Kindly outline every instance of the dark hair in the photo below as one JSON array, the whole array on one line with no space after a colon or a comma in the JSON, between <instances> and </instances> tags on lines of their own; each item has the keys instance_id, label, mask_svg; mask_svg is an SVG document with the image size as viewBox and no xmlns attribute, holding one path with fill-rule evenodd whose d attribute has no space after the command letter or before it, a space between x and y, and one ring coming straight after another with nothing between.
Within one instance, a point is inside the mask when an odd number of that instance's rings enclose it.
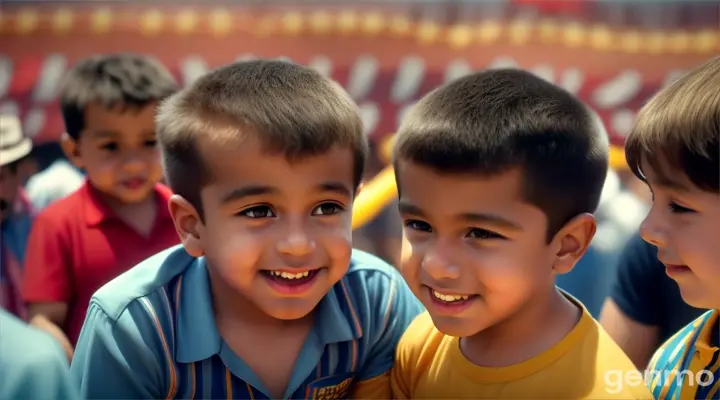
<instances>
[{"instance_id":1,"label":"dark hair","mask_svg":"<svg viewBox=\"0 0 720 400\"><path fill-rule=\"evenodd\" d=\"M46 169L56 161L59 159L66 159L66 158L59 143L55 141L32 145L33 147L28 157L34 160L37 164L37 172L40 172Z\"/></svg>"},{"instance_id":2,"label":"dark hair","mask_svg":"<svg viewBox=\"0 0 720 400\"><path fill-rule=\"evenodd\" d=\"M399 130L393 156L396 166L398 160L407 160L433 169L440 173L455 174L469 173L492 176L517 168L523 171L523 196L525 200L541 209L548 218L547 241L551 239L565 223L581 213L594 212L598 205L608 168L609 148L608 137L597 115L568 92L525 71L510 69L496 69L477 73L458 79L429 93L414 106L404 120Z\"/></svg>"},{"instance_id":3,"label":"dark hair","mask_svg":"<svg viewBox=\"0 0 720 400\"><path fill-rule=\"evenodd\" d=\"M142 108L151 103L161 101L178 90L178 86L173 76L163 65L151 57L128 53L93 56L79 61L66 75L61 83L59 95L62 115L68 135L77 140L85 127L85 109L88 104L97 102L108 108L118 106L134 108Z\"/></svg>"},{"instance_id":4,"label":"dark hair","mask_svg":"<svg viewBox=\"0 0 720 400\"><path fill-rule=\"evenodd\" d=\"M654 173L666 179L667 172L661 168L660 160L666 161L671 168L681 170L695 186L704 191L718 192L720 188L720 57L716 57L691 71L660 91L642 108L626 141L625 150L629 167L638 178L645 180L641 164L644 157L650 165Z\"/></svg>"},{"instance_id":5,"label":"dark hair","mask_svg":"<svg viewBox=\"0 0 720 400\"><path fill-rule=\"evenodd\" d=\"M258 135L269 153L283 153L289 160L322 154L335 145L350 147L354 153L355 185L359 184L363 172L367 151L367 141L356 105L341 86L312 69L295 64L276 60L254 60L227 65L207 74L163 103L158 110L157 131L167 181L171 188L193 205L201 216L203 215L199 191L213 179L198 150L198 142L241 143L243 136L248 133Z\"/></svg>"}]
</instances>

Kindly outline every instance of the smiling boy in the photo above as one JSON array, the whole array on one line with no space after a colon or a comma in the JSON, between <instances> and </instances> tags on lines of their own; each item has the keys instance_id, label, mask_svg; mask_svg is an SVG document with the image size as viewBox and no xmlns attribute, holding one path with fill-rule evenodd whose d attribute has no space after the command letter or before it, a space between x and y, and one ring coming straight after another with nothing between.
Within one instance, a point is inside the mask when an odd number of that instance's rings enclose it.
<instances>
[{"instance_id":1,"label":"smiling boy","mask_svg":"<svg viewBox=\"0 0 720 400\"><path fill-rule=\"evenodd\" d=\"M640 112L634 127L626 142L626 153L629 164L635 174L647 183L653 194L653 206L640 228L643 239L657 247L659 260L665 265L666 273L678 284L683 300L691 306L710 310L679 331L657 350L648 367L654 374L648 384L656 398L681 399L707 399L720 397L720 327L718 320L720 305L720 240L717 235L720 224L720 57L715 57L680 78L656 94Z\"/></svg>"},{"instance_id":2,"label":"smiling boy","mask_svg":"<svg viewBox=\"0 0 720 400\"><path fill-rule=\"evenodd\" d=\"M613 372L638 371L579 301L555 288L555 275L569 272L588 247L597 227L592 213L598 205L608 167L608 138L594 114L569 93L529 73L517 70L493 70L472 74L434 90L415 105L401 125L393 153L404 231L401 270L409 286L429 311L414 321L400 341L392 377L393 391L396 398L421 398L610 399L651 398L643 383L618 389L607 386L606 377Z\"/></svg>"},{"instance_id":3,"label":"smiling boy","mask_svg":"<svg viewBox=\"0 0 720 400\"><path fill-rule=\"evenodd\" d=\"M422 309L397 272L376 257L351 249L351 210L364 167L368 147L356 106L340 86L311 69L279 61L260 60L233 64L207 74L162 105L158 117L158 133L168 182L176 194L170 201L170 212L183 245L150 258L97 292L91 303L71 371L84 397L126 398L390 398L389 377L395 346L408 324Z\"/></svg>"}]
</instances>

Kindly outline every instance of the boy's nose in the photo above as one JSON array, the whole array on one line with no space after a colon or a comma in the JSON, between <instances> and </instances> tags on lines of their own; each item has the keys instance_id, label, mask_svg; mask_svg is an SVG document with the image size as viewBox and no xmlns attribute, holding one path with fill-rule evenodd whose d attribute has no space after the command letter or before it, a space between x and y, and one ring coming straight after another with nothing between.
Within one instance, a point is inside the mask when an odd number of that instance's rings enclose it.
<instances>
[{"instance_id":1,"label":"boy's nose","mask_svg":"<svg viewBox=\"0 0 720 400\"><path fill-rule=\"evenodd\" d=\"M277 243L277 248L280 253L295 256L303 256L312 253L316 247L314 239L306 232L302 229L296 229L288 229L285 235Z\"/></svg>"},{"instance_id":2,"label":"boy's nose","mask_svg":"<svg viewBox=\"0 0 720 400\"><path fill-rule=\"evenodd\" d=\"M421 266L431 278L438 281L445 279L460 279L460 268L447 257L436 251L431 251L426 254L421 263Z\"/></svg>"},{"instance_id":3,"label":"boy's nose","mask_svg":"<svg viewBox=\"0 0 720 400\"><path fill-rule=\"evenodd\" d=\"M640 230L641 237L647 242L659 248L666 247L667 240L666 235L662 226L655 217L656 212L651 211L641 223Z\"/></svg>"},{"instance_id":4,"label":"boy's nose","mask_svg":"<svg viewBox=\"0 0 720 400\"><path fill-rule=\"evenodd\" d=\"M146 163L139 157L131 157L127 158L123 164L123 170L128 173L135 174L143 172L146 168Z\"/></svg>"}]
</instances>

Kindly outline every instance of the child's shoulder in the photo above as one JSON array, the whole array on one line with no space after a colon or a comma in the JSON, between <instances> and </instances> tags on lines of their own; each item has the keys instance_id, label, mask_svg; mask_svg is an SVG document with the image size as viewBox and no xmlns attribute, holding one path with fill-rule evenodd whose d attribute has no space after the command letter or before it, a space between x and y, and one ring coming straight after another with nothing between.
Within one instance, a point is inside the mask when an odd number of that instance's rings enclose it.
<instances>
[{"instance_id":1,"label":"child's shoulder","mask_svg":"<svg viewBox=\"0 0 720 400\"><path fill-rule=\"evenodd\" d=\"M411 291L397 269L375 256L359 250L353 250L349 268L344 277L334 285L328 294L328 298L332 298L334 303L338 303L343 313L363 331L367 333L371 330L380 336L387 329L404 329L416 315L423 311L423 307Z\"/></svg>"},{"instance_id":2,"label":"child's shoulder","mask_svg":"<svg viewBox=\"0 0 720 400\"><path fill-rule=\"evenodd\" d=\"M678 331L664 342L656 351L650 363L651 370L664 370L669 366L674 369L673 363L678 360L671 357L667 357L667 354L676 352L678 348L684 348L688 346L693 345L701 339L701 331L713 328L708 323L717 318L718 310L709 310L704 313Z\"/></svg>"},{"instance_id":3,"label":"child's shoulder","mask_svg":"<svg viewBox=\"0 0 720 400\"><path fill-rule=\"evenodd\" d=\"M401 278L396 268L393 267L383 260L376 256L358 249L353 249L351 257L350 266L345 276L346 278L355 279L365 279L369 277L376 277L380 279L392 279Z\"/></svg>"},{"instance_id":4,"label":"child's shoulder","mask_svg":"<svg viewBox=\"0 0 720 400\"><path fill-rule=\"evenodd\" d=\"M426 344L443 339L448 336L439 331L435 326L430 315L426 310L416 317L408 327L400 341L400 345L404 348L408 349L417 348L424 348Z\"/></svg>"},{"instance_id":5,"label":"child's shoulder","mask_svg":"<svg viewBox=\"0 0 720 400\"><path fill-rule=\"evenodd\" d=\"M46 333L28 325L14 316L5 311L0 309L0 326L2 326L2 335L0 335L0 349L3 353L3 364L9 369L0 368L4 371L8 371L20 368L21 364L34 367L39 367L50 361L64 360L65 357L59 345ZM12 368L8 365L4 363L13 364Z\"/></svg>"},{"instance_id":6,"label":"child's shoulder","mask_svg":"<svg viewBox=\"0 0 720 400\"><path fill-rule=\"evenodd\" d=\"M190 266L198 260L187 253L181 245L176 245L158 253L146 259L101 287L92 297L91 302L100 307L111 320L117 320L121 314L133 304L144 303L155 309L159 308L164 309L169 305L164 303L171 301L168 286L187 270Z\"/></svg>"},{"instance_id":7,"label":"child's shoulder","mask_svg":"<svg viewBox=\"0 0 720 400\"><path fill-rule=\"evenodd\" d=\"M386 303L388 307L393 306L392 302L403 302L416 308L419 303L408 287L398 270L381 259L364 251L353 249L349 269L341 281L337 283L335 287L349 292L355 298L353 303L360 304L366 304L373 308L379 306L378 302Z\"/></svg>"},{"instance_id":8,"label":"child's shoulder","mask_svg":"<svg viewBox=\"0 0 720 400\"><path fill-rule=\"evenodd\" d=\"M34 218L34 224L41 223L45 225L56 226L61 226L68 223L72 223L82 216L85 209L83 204L85 186L83 185L65 197L51 203L43 209L37 212Z\"/></svg>"},{"instance_id":9,"label":"child's shoulder","mask_svg":"<svg viewBox=\"0 0 720 400\"><path fill-rule=\"evenodd\" d=\"M407 328L400 340L397 349L397 362L406 366L413 364L424 364L420 358L435 359L442 348L441 343L450 337L439 331L435 326L428 312L424 311L416 317L413 321Z\"/></svg>"}]
</instances>

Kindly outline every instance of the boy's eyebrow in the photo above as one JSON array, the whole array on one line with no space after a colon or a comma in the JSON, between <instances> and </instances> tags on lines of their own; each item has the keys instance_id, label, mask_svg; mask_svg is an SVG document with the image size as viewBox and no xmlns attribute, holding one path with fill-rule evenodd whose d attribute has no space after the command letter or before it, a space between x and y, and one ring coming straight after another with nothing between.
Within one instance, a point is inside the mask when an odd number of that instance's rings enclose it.
<instances>
[{"instance_id":1,"label":"boy's eyebrow","mask_svg":"<svg viewBox=\"0 0 720 400\"><path fill-rule=\"evenodd\" d=\"M332 181L327 181L329 182L324 182L318 185L319 191L326 192L334 192L348 197L352 197L352 190L346 185L340 182Z\"/></svg>"},{"instance_id":2,"label":"boy's eyebrow","mask_svg":"<svg viewBox=\"0 0 720 400\"><path fill-rule=\"evenodd\" d=\"M663 175L661 175L647 180L648 186L655 186L674 191L681 192L690 192L690 189L685 185L675 180L669 178Z\"/></svg>"},{"instance_id":3,"label":"boy's eyebrow","mask_svg":"<svg viewBox=\"0 0 720 400\"><path fill-rule=\"evenodd\" d=\"M515 222L494 214L469 212L467 213L463 213L458 216L458 219L468 222L495 226L500 228L518 231L523 230L522 226ZM412 204L401 201L398 204L399 213L405 214L416 215L420 217L425 217L424 212L418 207Z\"/></svg>"},{"instance_id":4,"label":"boy's eyebrow","mask_svg":"<svg viewBox=\"0 0 720 400\"><path fill-rule=\"evenodd\" d=\"M222 197L221 204L225 204L237 201L247 197L257 196L262 195L274 193L278 193L278 190L274 188L269 186L256 185L252 185L234 189Z\"/></svg>"},{"instance_id":5,"label":"boy's eyebrow","mask_svg":"<svg viewBox=\"0 0 720 400\"><path fill-rule=\"evenodd\" d=\"M469 213L464 213L459 216L460 219L465 221L496 226L501 228L510 230L519 231L523 230L522 226L515 222L500 216L492 214L484 213L476 213L473 212Z\"/></svg>"},{"instance_id":6,"label":"boy's eyebrow","mask_svg":"<svg viewBox=\"0 0 720 400\"><path fill-rule=\"evenodd\" d=\"M93 131L91 135L97 138L115 138L119 136L119 133L114 131L106 130L101 130L97 131Z\"/></svg>"},{"instance_id":7,"label":"boy's eyebrow","mask_svg":"<svg viewBox=\"0 0 720 400\"><path fill-rule=\"evenodd\" d=\"M418 207L412 204L402 200L401 199L398 203L398 209L401 214L407 214L416 215L421 217L425 217L425 215L423 211Z\"/></svg>"},{"instance_id":8,"label":"boy's eyebrow","mask_svg":"<svg viewBox=\"0 0 720 400\"><path fill-rule=\"evenodd\" d=\"M247 197L271 194L276 194L280 191L278 189L270 186L258 185L252 185L234 189L222 197L221 204L225 204L237 201ZM351 190L345 185L339 182L323 182L317 186L317 190L321 192L334 192L349 197L353 196Z\"/></svg>"}]
</instances>

